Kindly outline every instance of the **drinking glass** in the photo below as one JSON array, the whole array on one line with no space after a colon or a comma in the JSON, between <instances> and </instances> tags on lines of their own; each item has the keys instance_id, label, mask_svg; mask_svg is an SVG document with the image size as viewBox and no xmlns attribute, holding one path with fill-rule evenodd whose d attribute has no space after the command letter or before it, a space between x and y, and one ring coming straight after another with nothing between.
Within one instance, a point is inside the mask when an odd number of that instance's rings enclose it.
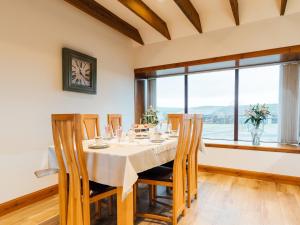
<instances>
[{"instance_id":1,"label":"drinking glass","mask_svg":"<svg viewBox=\"0 0 300 225\"><path fill-rule=\"evenodd\" d=\"M112 127L110 125L106 125L108 126L105 126L105 136L108 140L109 139L113 137L112 131Z\"/></svg>"},{"instance_id":2,"label":"drinking glass","mask_svg":"<svg viewBox=\"0 0 300 225\"><path fill-rule=\"evenodd\" d=\"M167 123L167 133L170 134L172 130L172 126L170 122L168 125Z\"/></svg>"},{"instance_id":3,"label":"drinking glass","mask_svg":"<svg viewBox=\"0 0 300 225\"><path fill-rule=\"evenodd\" d=\"M97 145L101 145L102 143L102 138L100 137L95 137L95 144Z\"/></svg>"},{"instance_id":4,"label":"drinking glass","mask_svg":"<svg viewBox=\"0 0 300 225\"><path fill-rule=\"evenodd\" d=\"M123 129L122 131L122 127L118 127L120 128L116 129L116 135L118 139L118 142L121 142L122 135Z\"/></svg>"},{"instance_id":5,"label":"drinking glass","mask_svg":"<svg viewBox=\"0 0 300 225\"><path fill-rule=\"evenodd\" d=\"M158 125L159 126L159 130L162 131L163 130L164 122L165 121L160 121Z\"/></svg>"},{"instance_id":6,"label":"drinking glass","mask_svg":"<svg viewBox=\"0 0 300 225\"><path fill-rule=\"evenodd\" d=\"M134 142L135 137L136 135L133 129L130 129L128 132L128 136L129 142Z\"/></svg>"}]
</instances>

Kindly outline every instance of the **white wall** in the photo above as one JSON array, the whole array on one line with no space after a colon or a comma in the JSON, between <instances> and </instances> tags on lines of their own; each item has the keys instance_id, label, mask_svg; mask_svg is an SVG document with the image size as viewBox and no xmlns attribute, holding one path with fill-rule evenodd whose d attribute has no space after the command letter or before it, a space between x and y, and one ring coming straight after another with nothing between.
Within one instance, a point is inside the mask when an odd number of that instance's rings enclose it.
<instances>
[{"instance_id":1,"label":"white wall","mask_svg":"<svg viewBox=\"0 0 300 225\"><path fill-rule=\"evenodd\" d=\"M300 13L289 15L242 25L237 27L233 27L182 38L148 45L135 48L135 68L160 65L164 64L195 60L214 57L254 51L300 44L300 31L299 27L300 17Z\"/></svg>"},{"instance_id":2,"label":"white wall","mask_svg":"<svg viewBox=\"0 0 300 225\"><path fill-rule=\"evenodd\" d=\"M46 187L56 183L56 177L48 177L40 179L35 178L33 172L47 163L47 148L52 142L50 118L51 113L98 113L101 117L102 127L106 120L106 114L110 112L123 114L126 128L133 122L134 110L133 104L134 96L134 79L131 41L129 39L96 20L84 14L64 1L58 0L45 1L35 0L1 0L0 15L0 133L0 175L1 179L0 190L0 203ZM91 95L62 91L61 52L62 47L68 47L96 57L98 61L98 95Z\"/></svg>"},{"instance_id":3,"label":"white wall","mask_svg":"<svg viewBox=\"0 0 300 225\"><path fill-rule=\"evenodd\" d=\"M213 166L229 168L261 172L277 174L293 176L297 176L300 177L300 154L293 154L273 152L247 151L243 150L229 149L223 149L213 148L209 147L199 154L199 158L198 160L199 164Z\"/></svg>"}]
</instances>

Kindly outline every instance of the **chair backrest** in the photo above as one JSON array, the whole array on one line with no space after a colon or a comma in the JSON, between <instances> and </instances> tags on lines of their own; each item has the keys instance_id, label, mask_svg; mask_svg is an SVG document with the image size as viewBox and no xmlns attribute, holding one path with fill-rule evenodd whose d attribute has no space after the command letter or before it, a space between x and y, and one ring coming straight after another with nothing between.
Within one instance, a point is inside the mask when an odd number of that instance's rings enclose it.
<instances>
[{"instance_id":1,"label":"chair backrest","mask_svg":"<svg viewBox=\"0 0 300 225\"><path fill-rule=\"evenodd\" d=\"M100 132L99 125L100 121L99 120L99 116L96 114L81 114L81 118L83 130L83 134L86 134L87 139L93 139L98 136L100 136Z\"/></svg>"},{"instance_id":2,"label":"chair backrest","mask_svg":"<svg viewBox=\"0 0 300 225\"><path fill-rule=\"evenodd\" d=\"M203 125L203 118L201 114L194 114L193 116L192 114L193 120L193 125L192 134L191 143L187 157L189 158L187 159L193 158L195 157L201 144L202 139Z\"/></svg>"},{"instance_id":3,"label":"chair backrest","mask_svg":"<svg viewBox=\"0 0 300 225\"><path fill-rule=\"evenodd\" d=\"M56 114L52 116L52 126L56 157L58 162L59 170L59 190L60 212L61 224L64 225L68 224L77 225L84 225L89 223L85 223L87 220L86 215L89 215L89 208L82 206L89 201L89 185L86 164L82 144L82 127L81 116L78 114Z\"/></svg>"},{"instance_id":4,"label":"chair backrest","mask_svg":"<svg viewBox=\"0 0 300 225\"><path fill-rule=\"evenodd\" d=\"M108 127L109 125L112 129L115 134L115 132L116 130L122 126L122 115L120 114L109 114L107 115L107 119Z\"/></svg>"},{"instance_id":5,"label":"chair backrest","mask_svg":"<svg viewBox=\"0 0 300 225\"><path fill-rule=\"evenodd\" d=\"M198 165L198 152L200 145L201 147L202 136L203 124L203 120L202 115L198 114L194 114L193 117L193 128L191 142L188 155L187 158L188 163L189 179L189 185L191 189L196 190L197 190L198 169L197 167Z\"/></svg>"},{"instance_id":6,"label":"chair backrest","mask_svg":"<svg viewBox=\"0 0 300 225\"><path fill-rule=\"evenodd\" d=\"M185 180L186 172L186 162L185 164L186 157L185 155L189 148L191 137L192 120L192 116L186 114L182 114L178 117L180 122L180 126L178 142L173 168L173 194L174 202L176 202L174 205L174 209L176 213L183 209L185 206L185 198L186 184Z\"/></svg>"},{"instance_id":7,"label":"chair backrest","mask_svg":"<svg viewBox=\"0 0 300 225\"><path fill-rule=\"evenodd\" d=\"M171 130L178 130L180 125L181 117L182 114L168 114L167 117L167 122L168 126L171 125Z\"/></svg>"}]
</instances>

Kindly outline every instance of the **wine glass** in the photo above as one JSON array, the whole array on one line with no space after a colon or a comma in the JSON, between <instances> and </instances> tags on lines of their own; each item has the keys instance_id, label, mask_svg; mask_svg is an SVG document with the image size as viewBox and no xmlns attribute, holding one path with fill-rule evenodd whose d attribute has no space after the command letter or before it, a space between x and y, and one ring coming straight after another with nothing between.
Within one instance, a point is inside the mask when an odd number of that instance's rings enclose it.
<instances>
[{"instance_id":1,"label":"wine glass","mask_svg":"<svg viewBox=\"0 0 300 225\"><path fill-rule=\"evenodd\" d=\"M170 134L172 130L172 126L171 123L168 123L167 126L167 133Z\"/></svg>"},{"instance_id":2,"label":"wine glass","mask_svg":"<svg viewBox=\"0 0 300 225\"><path fill-rule=\"evenodd\" d=\"M106 125L108 126L105 126L105 138L109 139L112 138L113 134L112 133L112 129L110 125Z\"/></svg>"},{"instance_id":3,"label":"wine glass","mask_svg":"<svg viewBox=\"0 0 300 225\"><path fill-rule=\"evenodd\" d=\"M118 142L121 142L122 135L123 129L122 131L122 127L120 127L116 129L116 135L118 139Z\"/></svg>"},{"instance_id":4,"label":"wine glass","mask_svg":"<svg viewBox=\"0 0 300 225\"><path fill-rule=\"evenodd\" d=\"M128 132L128 136L129 142L134 142L135 136L136 136L134 130L132 129L131 128Z\"/></svg>"}]
</instances>

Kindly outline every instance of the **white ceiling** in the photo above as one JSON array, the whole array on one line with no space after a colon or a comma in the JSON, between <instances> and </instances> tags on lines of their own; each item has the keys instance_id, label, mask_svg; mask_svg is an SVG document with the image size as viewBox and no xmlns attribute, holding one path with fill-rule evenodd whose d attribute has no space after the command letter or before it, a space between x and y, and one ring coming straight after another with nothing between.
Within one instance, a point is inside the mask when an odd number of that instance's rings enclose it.
<instances>
[{"instance_id":1,"label":"white ceiling","mask_svg":"<svg viewBox=\"0 0 300 225\"><path fill-rule=\"evenodd\" d=\"M229 27L234 27L235 23L230 6L229 0L191 0L191 1L198 12L200 16L203 32L208 32ZM179 8L173 0L143 0L148 6L166 22L172 39L176 39L182 37L194 35L200 35ZM139 30L145 44L147 44L164 41L168 41L167 39L131 11L124 6L117 0L95 0L106 8L133 26ZM280 15L280 0L238 0L240 21L241 26L244 24L281 16ZM285 15L287 15L300 12L300 0L288 0Z\"/></svg>"}]
</instances>

